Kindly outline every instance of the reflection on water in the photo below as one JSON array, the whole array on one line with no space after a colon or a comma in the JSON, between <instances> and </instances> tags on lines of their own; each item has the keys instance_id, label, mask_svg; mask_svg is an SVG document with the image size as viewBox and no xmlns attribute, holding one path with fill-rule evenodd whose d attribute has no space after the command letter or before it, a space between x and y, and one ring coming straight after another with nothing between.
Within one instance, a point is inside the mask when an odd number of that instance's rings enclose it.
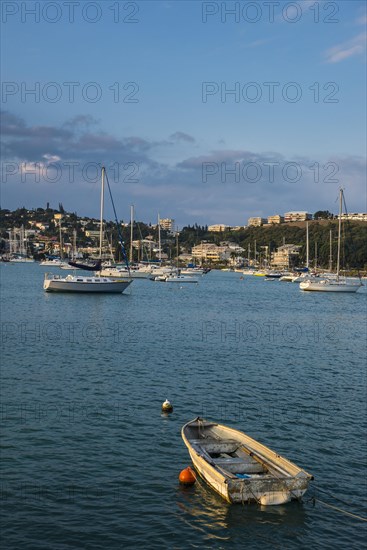
<instances>
[{"instance_id":1,"label":"reflection on water","mask_svg":"<svg viewBox=\"0 0 367 550\"><path fill-rule=\"evenodd\" d=\"M178 515L181 521L195 529L205 534L205 539L231 543L238 542L241 537L248 547L256 548L261 543L268 542L274 548L281 548L284 543L278 545L274 533L274 529L282 531L282 540L289 537L289 540L302 539L309 528L310 519L304 505L300 502L295 501L281 506L261 506L254 503L242 505L232 505L228 503L207 486L204 481L198 478L196 484L191 487L179 486L177 493L177 504L179 511Z\"/></svg>"}]
</instances>

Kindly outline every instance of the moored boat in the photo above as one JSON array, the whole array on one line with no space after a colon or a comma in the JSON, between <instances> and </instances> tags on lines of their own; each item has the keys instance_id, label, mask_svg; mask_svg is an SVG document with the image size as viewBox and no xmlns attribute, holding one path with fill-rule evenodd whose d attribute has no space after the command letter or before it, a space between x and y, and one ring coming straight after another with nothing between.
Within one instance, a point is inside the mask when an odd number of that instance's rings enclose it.
<instances>
[{"instance_id":1,"label":"moored boat","mask_svg":"<svg viewBox=\"0 0 367 550\"><path fill-rule=\"evenodd\" d=\"M234 429L197 417L183 426L181 434L195 468L203 479L226 500L231 503L243 503L253 501L263 505L272 505L283 504L295 499L300 499L306 491L309 483L313 476L244 433Z\"/></svg>"},{"instance_id":2,"label":"moored boat","mask_svg":"<svg viewBox=\"0 0 367 550\"><path fill-rule=\"evenodd\" d=\"M173 274L166 277L165 281L169 283L199 283L198 279L192 276L188 275Z\"/></svg>"},{"instance_id":3,"label":"moored boat","mask_svg":"<svg viewBox=\"0 0 367 550\"><path fill-rule=\"evenodd\" d=\"M68 275L64 277L47 273L45 275L43 287L46 292L62 292L85 293L122 293L132 282L131 278L121 279L116 279L112 277L104 277L98 272L94 276L74 275ZM73 266L80 267L84 269L96 269L101 270L102 256L103 230L104 184L105 186L105 167L102 165L101 174L102 178L101 185L101 204L100 227L100 250L99 259L95 262L91 268L84 263L71 262ZM123 242L118 228L121 251L126 260L128 268L128 263ZM112 202L116 219L116 224L119 229L117 218L113 202ZM107 183L109 188L111 199L112 200L111 190L107 178Z\"/></svg>"},{"instance_id":4,"label":"moored boat","mask_svg":"<svg viewBox=\"0 0 367 550\"><path fill-rule=\"evenodd\" d=\"M44 290L47 292L62 292L85 293L122 293L130 285L131 280L126 279L124 280L120 279L118 280L111 278L96 276L89 276L67 275L65 278L57 275L50 275L46 272L44 280Z\"/></svg>"},{"instance_id":5,"label":"moored boat","mask_svg":"<svg viewBox=\"0 0 367 550\"><path fill-rule=\"evenodd\" d=\"M303 282L300 282L300 289L306 291L331 292L344 292L353 293L358 291L363 285L358 281L352 281L347 279L325 278L320 278L319 280L315 279L308 279Z\"/></svg>"},{"instance_id":6,"label":"moored boat","mask_svg":"<svg viewBox=\"0 0 367 550\"><path fill-rule=\"evenodd\" d=\"M310 279L300 282L299 288L304 291L328 292L351 293L357 292L363 285L360 279L357 281L352 281L340 276L341 241L342 218L344 197L343 189L340 187L339 200L339 210L338 233L337 263L336 274L331 273L316 279Z\"/></svg>"}]
</instances>

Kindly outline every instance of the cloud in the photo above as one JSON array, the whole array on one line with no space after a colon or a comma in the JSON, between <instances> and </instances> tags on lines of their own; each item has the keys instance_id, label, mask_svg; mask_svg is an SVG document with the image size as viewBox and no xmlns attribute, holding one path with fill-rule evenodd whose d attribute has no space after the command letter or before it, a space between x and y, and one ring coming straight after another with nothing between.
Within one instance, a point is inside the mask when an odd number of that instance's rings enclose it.
<instances>
[{"instance_id":1,"label":"cloud","mask_svg":"<svg viewBox=\"0 0 367 550\"><path fill-rule=\"evenodd\" d=\"M195 139L191 136L183 132L178 131L176 132L170 136L170 139L174 141L182 141L190 143L195 143Z\"/></svg>"},{"instance_id":2,"label":"cloud","mask_svg":"<svg viewBox=\"0 0 367 550\"><path fill-rule=\"evenodd\" d=\"M324 54L327 63L337 63L342 61L348 58L365 54L366 50L366 40L367 34L364 32L359 34L353 38L347 41L328 49Z\"/></svg>"},{"instance_id":3,"label":"cloud","mask_svg":"<svg viewBox=\"0 0 367 550\"><path fill-rule=\"evenodd\" d=\"M90 115L76 115L76 116L69 120L64 123L64 126L69 127L75 128L80 127L88 127L99 124L99 120Z\"/></svg>"},{"instance_id":4,"label":"cloud","mask_svg":"<svg viewBox=\"0 0 367 550\"><path fill-rule=\"evenodd\" d=\"M173 133L170 140L160 142L137 136L116 136L96 128L91 129L88 118L78 118L77 126L63 124L59 127L27 125L22 118L7 113L4 120L7 130L2 136L3 162L17 163L20 171L10 176L14 166L2 170L2 204L11 209L19 207L19 196L27 207L38 207L48 201L56 205L61 201L67 209L86 215L98 216L98 194L99 180L90 181L96 171L82 171L87 164L104 163L107 169L115 203L123 217L128 204L136 204L141 220L153 221L159 211L163 217L173 217L180 226L190 223L225 223L229 225L245 224L251 215L266 216L291 210L333 210L340 185L345 186L348 209L352 211L360 210L365 191L365 159L355 156L313 159L306 156L288 157L278 151L254 151L221 147L196 155L188 153L169 165L164 153L174 146L173 136L182 142L182 132ZM184 138L185 147L196 151L196 142ZM77 164L73 178L66 166L67 162ZM42 173L38 181L34 174L37 170ZM330 181L331 171L335 171L334 182ZM319 171L316 178L315 165L318 161ZM58 166L62 167L62 173L58 174Z\"/></svg>"},{"instance_id":5,"label":"cloud","mask_svg":"<svg viewBox=\"0 0 367 550\"><path fill-rule=\"evenodd\" d=\"M2 134L1 144L2 154L5 159L31 163L44 162L45 158L53 158L65 161L72 160L106 162L139 162L150 163L147 153L150 149L154 148L157 144L135 136L129 136L120 139L98 129L91 131L89 126L97 124L97 120L88 115L79 115L59 126L37 126L27 125L23 119L9 112L2 112Z\"/></svg>"},{"instance_id":6,"label":"cloud","mask_svg":"<svg viewBox=\"0 0 367 550\"><path fill-rule=\"evenodd\" d=\"M28 127L23 119L6 111L1 111L1 132L3 136L27 137L47 139L66 139L71 137L72 135L71 131L60 128L56 128L49 126L36 126Z\"/></svg>"}]
</instances>

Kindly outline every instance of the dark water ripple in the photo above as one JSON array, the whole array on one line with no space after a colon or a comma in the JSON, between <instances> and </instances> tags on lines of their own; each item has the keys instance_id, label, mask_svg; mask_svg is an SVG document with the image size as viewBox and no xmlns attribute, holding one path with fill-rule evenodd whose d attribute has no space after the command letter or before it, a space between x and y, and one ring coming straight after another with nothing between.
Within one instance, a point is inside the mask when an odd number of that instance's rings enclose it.
<instances>
[{"instance_id":1,"label":"dark water ripple","mask_svg":"<svg viewBox=\"0 0 367 550\"><path fill-rule=\"evenodd\" d=\"M130 296L75 296L43 294L42 285L43 273L38 265L1 266L2 285L2 474L1 501L3 547L20 549L121 548L361 548L366 536L365 524L312 501L312 497L366 517L366 292L343 296L300 293L298 286L248 277L241 280L239 274L210 272L198 286L177 288L145 281L134 281ZM198 414L238 427L315 474L315 482L303 502L276 507L230 506L199 481L194 488L181 488L177 481L178 472L190 462L180 436L181 425ZM174 414L168 417L161 414L160 405L167 396L174 404Z\"/></svg>"}]
</instances>

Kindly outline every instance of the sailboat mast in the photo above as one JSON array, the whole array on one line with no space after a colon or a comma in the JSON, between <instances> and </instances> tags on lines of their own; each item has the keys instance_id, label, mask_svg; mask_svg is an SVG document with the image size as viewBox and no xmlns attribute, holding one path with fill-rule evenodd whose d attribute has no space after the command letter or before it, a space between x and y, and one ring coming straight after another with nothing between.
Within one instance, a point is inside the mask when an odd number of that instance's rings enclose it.
<instances>
[{"instance_id":1,"label":"sailboat mast","mask_svg":"<svg viewBox=\"0 0 367 550\"><path fill-rule=\"evenodd\" d=\"M177 269L178 271L179 263L179 251L178 238L179 234L177 229L176 234L176 246L177 250L176 263Z\"/></svg>"},{"instance_id":2,"label":"sailboat mast","mask_svg":"<svg viewBox=\"0 0 367 550\"><path fill-rule=\"evenodd\" d=\"M60 258L62 259L64 258L63 251L63 247L62 232L61 228L62 214L60 214L59 223L59 234L60 252Z\"/></svg>"},{"instance_id":3,"label":"sailboat mast","mask_svg":"<svg viewBox=\"0 0 367 550\"><path fill-rule=\"evenodd\" d=\"M134 213L134 207L132 204L130 207L130 254L129 252L130 259L129 257L130 264L132 263L133 259L133 233Z\"/></svg>"},{"instance_id":4,"label":"sailboat mast","mask_svg":"<svg viewBox=\"0 0 367 550\"><path fill-rule=\"evenodd\" d=\"M73 245L72 256L72 260L75 260L77 255L76 246L76 239L77 233L75 228L73 231Z\"/></svg>"},{"instance_id":5,"label":"sailboat mast","mask_svg":"<svg viewBox=\"0 0 367 550\"><path fill-rule=\"evenodd\" d=\"M159 248L158 257L161 264L161 231L160 216L158 212L158 246Z\"/></svg>"},{"instance_id":6,"label":"sailboat mast","mask_svg":"<svg viewBox=\"0 0 367 550\"><path fill-rule=\"evenodd\" d=\"M330 228L330 234L329 251L329 270L331 273L332 269L332 231Z\"/></svg>"},{"instance_id":7,"label":"sailboat mast","mask_svg":"<svg viewBox=\"0 0 367 550\"><path fill-rule=\"evenodd\" d=\"M309 268L309 225L307 220L306 225L306 267Z\"/></svg>"},{"instance_id":8,"label":"sailboat mast","mask_svg":"<svg viewBox=\"0 0 367 550\"><path fill-rule=\"evenodd\" d=\"M316 272L317 269L317 256L318 250L317 246L318 244L316 240L315 242L315 256L314 261L315 265L314 266Z\"/></svg>"},{"instance_id":9,"label":"sailboat mast","mask_svg":"<svg viewBox=\"0 0 367 550\"><path fill-rule=\"evenodd\" d=\"M336 276L337 280L339 280L340 260L341 240L341 227L342 209L343 195L343 191L344 190L340 189L340 196L339 213L338 234L338 238L337 259L337 265Z\"/></svg>"},{"instance_id":10,"label":"sailboat mast","mask_svg":"<svg viewBox=\"0 0 367 550\"><path fill-rule=\"evenodd\" d=\"M256 268L257 265L257 256L256 243L256 239L254 242L254 264Z\"/></svg>"},{"instance_id":11,"label":"sailboat mast","mask_svg":"<svg viewBox=\"0 0 367 550\"><path fill-rule=\"evenodd\" d=\"M103 233L103 222L104 202L104 186L105 168L106 167L102 166L101 175L102 179L101 184L101 192L100 213L100 242L99 257L101 260L102 256Z\"/></svg>"}]
</instances>

